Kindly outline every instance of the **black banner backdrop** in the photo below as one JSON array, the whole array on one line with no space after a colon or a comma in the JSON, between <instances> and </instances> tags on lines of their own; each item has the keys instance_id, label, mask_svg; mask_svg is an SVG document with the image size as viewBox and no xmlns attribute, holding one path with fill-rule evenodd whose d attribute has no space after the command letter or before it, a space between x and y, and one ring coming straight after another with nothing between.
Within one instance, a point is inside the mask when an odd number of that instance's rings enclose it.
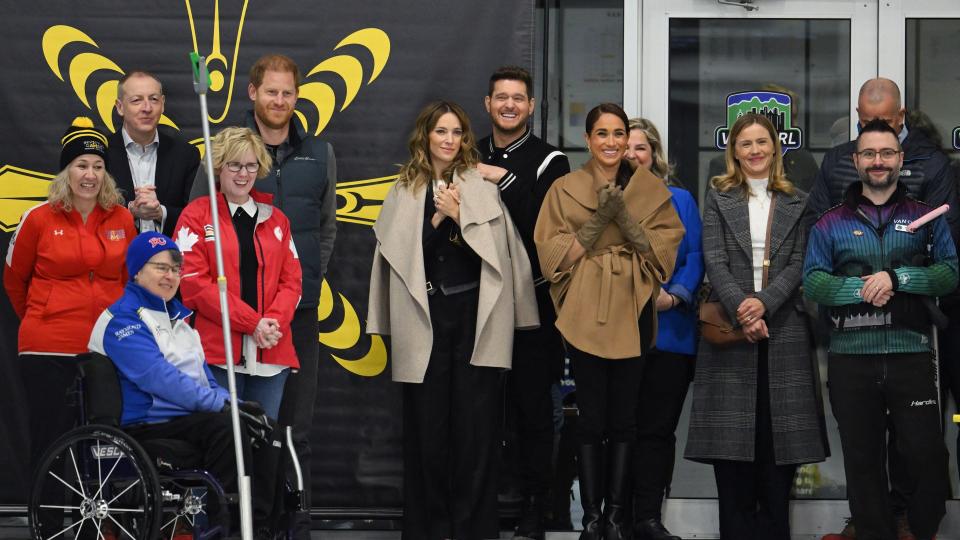
<instances>
[{"instance_id":1,"label":"black banner backdrop","mask_svg":"<svg viewBox=\"0 0 960 540\"><path fill-rule=\"evenodd\" d=\"M251 104L247 96L247 71L257 56L278 51L293 57L304 75L295 119L334 144L338 167L338 236L319 310L322 378L313 430L314 507L333 509L397 508L401 502L401 434L399 387L390 381L385 343L363 333L373 238L370 228L398 165L406 157L405 142L418 109L432 98L454 99L466 108L480 137L489 130L482 103L489 73L502 63L533 65L533 0L442 2L438 0L373 0L354 2L276 0L86 1L7 2L0 27L5 52L0 61L0 239L2 255L23 211L46 198L47 181L56 171L60 137L73 116L88 115L101 130L116 131L121 123L113 109L117 79L128 69L146 69L160 76L167 96L163 126L202 146L199 109L186 53L195 49L207 56L212 82L209 98L211 131L239 123ZM26 422L16 363L17 318L5 299L0 304L0 504L24 504L28 489L27 446L23 444Z\"/></svg>"}]
</instances>

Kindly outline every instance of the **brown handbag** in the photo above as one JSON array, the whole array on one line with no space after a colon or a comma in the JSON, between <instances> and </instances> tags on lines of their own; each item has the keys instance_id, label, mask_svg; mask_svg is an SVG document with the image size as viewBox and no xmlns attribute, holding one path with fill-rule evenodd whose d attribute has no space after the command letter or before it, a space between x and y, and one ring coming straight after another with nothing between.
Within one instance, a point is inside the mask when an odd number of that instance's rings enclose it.
<instances>
[{"instance_id":1,"label":"brown handbag","mask_svg":"<svg viewBox=\"0 0 960 540\"><path fill-rule=\"evenodd\" d=\"M709 301L710 294L706 294L703 301L699 306L699 324L701 336L709 343L715 347L727 347L748 341L741 327L733 325L720 301ZM762 288L768 284L768 274L770 263L770 243L776 197L772 192L765 236L765 248L762 275Z\"/></svg>"},{"instance_id":2,"label":"brown handbag","mask_svg":"<svg viewBox=\"0 0 960 540\"><path fill-rule=\"evenodd\" d=\"M748 341L741 328L733 326L722 305L719 301L705 301L700 305L699 314L699 322L701 336L709 343L715 347L725 347Z\"/></svg>"}]
</instances>

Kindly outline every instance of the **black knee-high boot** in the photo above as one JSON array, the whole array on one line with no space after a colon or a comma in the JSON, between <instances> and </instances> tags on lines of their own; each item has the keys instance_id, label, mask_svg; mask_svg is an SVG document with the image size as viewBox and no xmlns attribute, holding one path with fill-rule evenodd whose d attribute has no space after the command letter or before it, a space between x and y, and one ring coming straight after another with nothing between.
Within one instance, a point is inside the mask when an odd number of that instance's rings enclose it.
<instances>
[{"instance_id":1,"label":"black knee-high boot","mask_svg":"<svg viewBox=\"0 0 960 540\"><path fill-rule=\"evenodd\" d=\"M604 513L604 540L628 540L631 536L631 529L626 519L626 506L628 498L630 473L630 466L633 448L633 442L611 442L610 446L609 461L607 467L608 475Z\"/></svg>"},{"instance_id":2,"label":"black knee-high boot","mask_svg":"<svg viewBox=\"0 0 960 540\"><path fill-rule=\"evenodd\" d=\"M581 502L583 509L583 530L578 539L583 540L601 540L603 529L601 521L601 510L603 487L603 482L601 453L602 445L594 444L582 444L579 448L579 482Z\"/></svg>"}]
</instances>

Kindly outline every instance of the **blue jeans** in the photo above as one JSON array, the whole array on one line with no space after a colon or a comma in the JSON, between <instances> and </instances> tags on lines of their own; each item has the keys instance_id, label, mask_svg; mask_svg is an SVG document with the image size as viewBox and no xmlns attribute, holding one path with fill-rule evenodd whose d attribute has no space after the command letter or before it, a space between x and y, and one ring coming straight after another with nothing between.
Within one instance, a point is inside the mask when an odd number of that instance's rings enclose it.
<instances>
[{"instance_id":1,"label":"blue jeans","mask_svg":"<svg viewBox=\"0 0 960 540\"><path fill-rule=\"evenodd\" d=\"M237 398L242 401L255 401L260 403L267 415L273 419L277 419L285 382L290 372L289 368L273 376L266 377L235 373L236 380ZM211 370L218 384L228 390L227 370L214 365Z\"/></svg>"}]
</instances>

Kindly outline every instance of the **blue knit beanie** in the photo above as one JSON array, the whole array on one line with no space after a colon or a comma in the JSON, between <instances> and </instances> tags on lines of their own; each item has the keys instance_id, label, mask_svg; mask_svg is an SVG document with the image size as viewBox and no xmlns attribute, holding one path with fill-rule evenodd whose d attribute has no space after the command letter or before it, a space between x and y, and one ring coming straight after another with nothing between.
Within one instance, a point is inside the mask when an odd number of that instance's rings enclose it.
<instances>
[{"instance_id":1,"label":"blue knit beanie","mask_svg":"<svg viewBox=\"0 0 960 540\"><path fill-rule=\"evenodd\" d=\"M131 280L154 255L166 250L179 250L177 244L170 238L160 233L151 231L142 233L134 238L128 247L126 257L126 263L128 271L128 276Z\"/></svg>"}]
</instances>

